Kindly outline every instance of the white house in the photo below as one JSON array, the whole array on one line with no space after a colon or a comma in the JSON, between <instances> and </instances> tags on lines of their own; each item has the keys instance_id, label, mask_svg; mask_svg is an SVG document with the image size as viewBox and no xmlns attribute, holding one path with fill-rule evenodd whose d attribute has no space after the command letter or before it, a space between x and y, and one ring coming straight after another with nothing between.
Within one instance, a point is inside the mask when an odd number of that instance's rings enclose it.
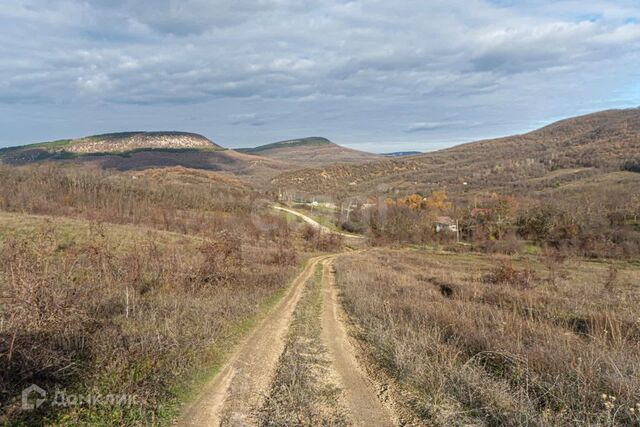
<instances>
[{"instance_id":1,"label":"white house","mask_svg":"<svg viewBox=\"0 0 640 427\"><path fill-rule=\"evenodd\" d=\"M437 233L444 231L453 232L457 232L458 230L457 222L451 218L446 216L436 218L435 229Z\"/></svg>"}]
</instances>

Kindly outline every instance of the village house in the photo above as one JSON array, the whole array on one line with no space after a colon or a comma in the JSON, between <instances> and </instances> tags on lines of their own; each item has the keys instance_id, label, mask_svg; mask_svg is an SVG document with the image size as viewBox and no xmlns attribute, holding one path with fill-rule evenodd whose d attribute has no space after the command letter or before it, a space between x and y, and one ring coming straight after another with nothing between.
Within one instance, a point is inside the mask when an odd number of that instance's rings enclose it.
<instances>
[{"instance_id":1,"label":"village house","mask_svg":"<svg viewBox=\"0 0 640 427\"><path fill-rule=\"evenodd\" d=\"M437 233L444 231L453 232L457 232L458 230L457 222L451 218L447 216L443 216L436 218L435 225L435 229Z\"/></svg>"}]
</instances>

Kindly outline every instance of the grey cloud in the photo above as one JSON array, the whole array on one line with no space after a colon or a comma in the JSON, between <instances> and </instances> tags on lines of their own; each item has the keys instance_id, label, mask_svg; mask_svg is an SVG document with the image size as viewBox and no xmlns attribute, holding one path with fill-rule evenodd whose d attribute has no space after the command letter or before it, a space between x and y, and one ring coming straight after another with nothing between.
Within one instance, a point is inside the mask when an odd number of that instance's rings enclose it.
<instances>
[{"instance_id":1,"label":"grey cloud","mask_svg":"<svg viewBox=\"0 0 640 427\"><path fill-rule=\"evenodd\" d=\"M113 83L103 85L105 98L126 102L131 96L130 85L138 92L148 87L152 99L172 98L180 86L187 87L178 98L198 102L209 97L305 97L323 94L346 96L365 94L381 97L449 92L456 83L463 93L473 81L473 90L492 90L499 75L506 75L601 59L603 46L622 44L617 40L622 37L626 44L637 42L633 32L639 25L627 24L624 29L586 23L536 23L514 20L518 28L504 27L495 22L467 22L449 12L443 14L443 20L452 22L454 32L434 26L425 28L413 15L421 16L420 7L409 1L397 8L397 21L378 16L387 9L380 3L371 8L356 8L358 19L346 12L332 20L302 11L293 1L253 0L233 7L222 1L207 2L202 0L149 2L123 0L116 2L93 0L86 4L93 7L83 11L100 31L85 27L79 33L87 35L86 45L81 49L71 47L71 53L63 49L46 63L53 73L75 72L77 81ZM131 21L138 21L168 35L161 39L143 38L140 32L127 40L122 29L132 25ZM317 36L298 37L303 26L316 25L320 31ZM259 28L261 23L272 23L276 17L291 23L291 27L275 24L269 29ZM138 65L127 68L118 63L118 55L130 57ZM359 19L361 26L383 21L380 27L345 27L345 22L357 24ZM429 32L436 45L418 39L421 32ZM328 2L307 2L321 9L332 10ZM69 2L57 1L58 10L67 10ZM100 75L86 76L96 67L100 68ZM164 20L176 30L162 29ZM173 38L170 34L191 35L187 38ZM108 41L110 46L95 42L95 38ZM87 89L85 84L70 90ZM395 33L405 22L407 27ZM124 23L118 26L117 16ZM345 6L332 4L334 9Z\"/></svg>"},{"instance_id":2,"label":"grey cloud","mask_svg":"<svg viewBox=\"0 0 640 427\"><path fill-rule=\"evenodd\" d=\"M628 18L640 15L640 6L632 0L613 1L577 0L514 2L471 0L334 1L330 0L250 0L238 2L195 0L5 0L0 7L0 105L41 104L76 106L80 115L87 104L113 110L114 120L126 105L141 113L151 108L191 108L195 116L204 108L217 108L209 113L223 118L210 124L216 133L227 125L232 136L245 124L280 137L286 125L291 131L320 133L335 126L355 140L370 141L373 136L426 138L432 136L456 141L474 132L497 132L523 126L522 117L540 120L604 104L608 93L624 91L638 76L640 45L640 23ZM271 111L286 110L286 118L275 120L259 113L254 119L232 119L232 115L257 114L257 105L268 105ZM464 115L464 122L485 124L471 129L447 121ZM576 85L575 81L589 82L589 89ZM549 94L565 96L550 103ZM235 105L235 110L229 113L224 105Z\"/></svg>"},{"instance_id":3,"label":"grey cloud","mask_svg":"<svg viewBox=\"0 0 640 427\"><path fill-rule=\"evenodd\" d=\"M114 15L124 17L133 17L156 32L179 36L197 35L215 29L236 26L253 19L256 15L271 11L277 8L292 12L303 10L310 2L299 1L263 0L245 0L234 2L222 0L156 0L152 1L124 0L113 1L107 0L89 0L88 3L92 5L104 15Z\"/></svg>"},{"instance_id":4,"label":"grey cloud","mask_svg":"<svg viewBox=\"0 0 640 427\"><path fill-rule=\"evenodd\" d=\"M229 116L229 122L234 125L248 125L256 127L265 126L263 125L269 124L267 120L254 113L246 113L242 114L233 114Z\"/></svg>"},{"instance_id":5,"label":"grey cloud","mask_svg":"<svg viewBox=\"0 0 640 427\"><path fill-rule=\"evenodd\" d=\"M405 132L409 133L420 132L428 132L450 128L461 127L467 123L463 121L443 121L441 122L416 122L409 125L405 131Z\"/></svg>"}]
</instances>

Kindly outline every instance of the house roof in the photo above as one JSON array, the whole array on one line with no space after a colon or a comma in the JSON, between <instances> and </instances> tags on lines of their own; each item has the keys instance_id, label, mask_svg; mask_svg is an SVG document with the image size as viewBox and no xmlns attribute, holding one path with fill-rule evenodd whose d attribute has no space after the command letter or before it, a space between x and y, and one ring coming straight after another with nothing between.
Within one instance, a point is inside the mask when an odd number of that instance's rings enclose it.
<instances>
[{"instance_id":1,"label":"house roof","mask_svg":"<svg viewBox=\"0 0 640 427\"><path fill-rule=\"evenodd\" d=\"M436 221L438 224L451 225L455 224L455 222L451 217L445 216L441 216L436 218Z\"/></svg>"}]
</instances>

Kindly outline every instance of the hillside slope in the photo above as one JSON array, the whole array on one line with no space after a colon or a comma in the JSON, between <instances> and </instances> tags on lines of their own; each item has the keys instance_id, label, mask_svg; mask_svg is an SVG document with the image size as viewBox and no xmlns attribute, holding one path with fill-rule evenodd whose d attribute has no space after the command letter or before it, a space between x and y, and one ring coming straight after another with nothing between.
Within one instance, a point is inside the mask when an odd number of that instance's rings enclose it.
<instances>
[{"instance_id":1,"label":"hillside slope","mask_svg":"<svg viewBox=\"0 0 640 427\"><path fill-rule=\"evenodd\" d=\"M153 149L170 148L188 148L211 149L220 149L222 148L205 137L197 134L182 132L132 132L128 133L121 133L98 135L71 141L69 145L63 149L67 151L79 153L114 152L122 152L147 148Z\"/></svg>"},{"instance_id":2,"label":"hillside slope","mask_svg":"<svg viewBox=\"0 0 640 427\"><path fill-rule=\"evenodd\" d=\"M338 165L321 168L312 168L285 173L274 178L271 183L279 187L307 193L335 195L378 195L428 191L445 188L451 191L496 191L508 193L543 190L548 187L557 187L569 182L625 169L631 170L635 161L640 161L640 109L606 111L560 121L527 134L470 143L431 153L415 156L378 161L360 165Z\"/></svg>"},{"instance_id":3,"label":"hillside slope","mask_svg":"<svg viewBox=\"0 0 640 427\"><path fill-rule=\"evenodd\" d=\"M243 149L238 149L237 151L248 153L276 160L293 163L300 167L321 166L337 163L346 164L354 164L383 159L383 157L378 155L361 151L346 148L332 142L326 138L316 137L304 138L278 142L253 148Z\"/></svg>"},{"instance_id":4,"label":"hillside slope","mask_svg":"<svg viewBox=\"0 0 640 427\"><path fill-rule=\"evenodd\" d=\"M182 166L186 168L197 169L220 172L229 174L250 180L263 181L285 171L291 170L292 166L283 162L228 150L219 151L187 150L164 151L160 150L148 150L135 152L122 156L118 155L100 156L88 156L73 161L80 162L94 162L107 169L115 169L123 171Z\"/></svg>"},{"instance_id":5,"label":"hillside slope","mask_svg":"<svg viewBox=\"0 0 640 427\"><path fill-rule=\"evenodd\" d=\"M86 154L103 153L126 152L143 149L164 149L169 148L182 149L223 149L221 147L202 135L193 133L172 131L164 132L150 132L139 131L135 132L122 132L96 135L80 138L40 143L0 150L0 153L21 152L32 150L42 150L52 153L81 153Z\"/></svg>"},{"instance_id":6,"label":"hillside slope","mask_svg":"<svg viewBox=\"0 0 640 427\"><path fill-rule=\"evenodd\" d=\"M293 169L293 166L279 161L225 149L201 135L183 132L124 132L119 133L99 135L70 140L64 140L0 149L0 163L11 165L23 165L48 161L76 164L92 164L107 169L114 169L122 171L182 166L188 168L222 172L262 181L284 171Z\"/></svg>"}]
</instances>

